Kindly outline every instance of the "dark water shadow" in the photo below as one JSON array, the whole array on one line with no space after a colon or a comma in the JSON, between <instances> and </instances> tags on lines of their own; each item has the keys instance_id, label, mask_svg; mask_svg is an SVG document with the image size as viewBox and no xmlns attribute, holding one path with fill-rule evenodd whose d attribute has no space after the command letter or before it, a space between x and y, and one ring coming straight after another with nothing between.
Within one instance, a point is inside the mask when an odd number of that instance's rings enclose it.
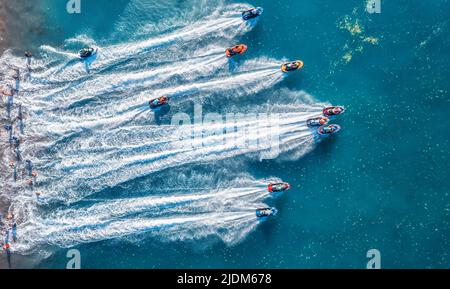
<instances>
[{"instance_id":1,"label":"dark water shadow","mask_svg":"<svg viewBox=\"0 0 450 289\"><path fill-rule=\"evenodd\" d=\"M161 125L162 123L162 118L170 112L171 108L170 104L166 104L168 105L163 105L163 106L158 108L154 110L155 117L155 121L157 125Z\"/></svg>"}]
</instances>

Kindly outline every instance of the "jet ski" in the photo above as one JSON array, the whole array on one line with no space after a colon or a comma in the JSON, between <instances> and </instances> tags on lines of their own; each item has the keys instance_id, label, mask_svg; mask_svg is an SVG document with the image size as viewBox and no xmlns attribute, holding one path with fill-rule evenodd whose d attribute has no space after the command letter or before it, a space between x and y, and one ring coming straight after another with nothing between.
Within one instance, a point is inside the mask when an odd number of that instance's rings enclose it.
<instances>
[{"instance_id":1,"label":"jet ski","mask_svg":"<svg viewBox=\"0 0 450 289\"><path fill-rule=\"evenodd\" d=\"M316 118L308 119L306 122L309 127L315 127L322 126L328 124L329 120L327 117L318 117Z\"/></svg>"},{"instance_id":2,"label":"jet ski","mask_svg":"<svg viewBox=\"0 0 450 289\"><path fill-rule=\"evenodd\" d=\"M155 109L165 105L168 104L168 97L164 96L161 96L161 97L154 99L150 100L149 104L152 109Z\"/></svg>"},{"instance_id":3,"label":"jet ski","mask_svg":"<svg viewBox=\"0 0 450 289\"><path fill-rule=\"evenodd\" d=\"M9 253L11 249L11 245L9 243L5 243L3 246L3 250L7 252L8 253Z\"/></svg>"},{"instance_id":4,"label":"jet ski","mask_svg":"<svg viewBox=\"0 0 450 289\"><path fill-rule=\"evenodd\" d=\"M303 61L297 60L298 61L290 62L286 63L282 65L281 70L284 72L288 72L297 70L301 69L304 65Z\"/></svg>"},{"instance_id":5,"label":"jet ski","mask_svg":"<svg viewBox=\"0 0 450 289\"><path fill-rule=\"evenodd\" d=\"M345 110L345 108L341 106L335 106L331 107L328 107L323 110L323 114L326 116L334 116L342 114Z\"/></svg>"},{"instance_id":6,"label":"jet ski","mask_svg":"<svg viewBox=\"0 0 450 289\"><path fill-rule=\"evenodd\" d=\"M340 125L332 124L331 125L325 126L320 127L318 130L318 134L322 136L324 136L334 134L340 131L341 129Z\"/></svg>"},{"instance_id":7,"label":"jet ski","mask_svg":"<svg viewBox=\"0 0 450 289\"><path fill-rule=\"evenodd\" d=\"M229 58L239 54L243 54L247 51L248 47L247 46L243 44L240 44L226 50L226 56L229 57Z\"/></svg>"},{"instance_id":8,"label":"jet ski","mask_svg":"<svg viewBox=\"0 0 450 289\"><path fill-rule=\"evenodd\" d=\"M253 8L242 12L242 16L243 20L247 21L251 19L256 18L262 14L264 10L260 7L256 7L258 8Z\"/></svg>"},{"instance_id":9,"label":"jet ski","mask_svg":"<svg viewBox=\"0 0 450 289\"><path fill-rule=\"evenodd\" d=\"M268 190L270 193L281 192L286 191L290 189L290 184L286 183L282 182L284 183L273 183L269 184L268 189Z\"/></svg>"},{"instance_id":10,"label":"jet ski","mask_svg":"<svg viewBox=\"0 0 450 289\"><path fill-rule=\"evenodd\" d=\"M259 218L263 218L268 217L275 216L277 212L278 212L276 208L261 208L256 210L256 216Z\"/></svg>"},{"instance_id":11,"label":"jet ski","mask_svg":"<svg viewBox=\"0 0 450 289\"><path fill-rule=\"evenodd\" d=\"M86 59L90 57L95 55L97 52L97 48L90 47L88 48L84 48L79 51L79 58L82 59Z\"/></svg>"}]
</instances>

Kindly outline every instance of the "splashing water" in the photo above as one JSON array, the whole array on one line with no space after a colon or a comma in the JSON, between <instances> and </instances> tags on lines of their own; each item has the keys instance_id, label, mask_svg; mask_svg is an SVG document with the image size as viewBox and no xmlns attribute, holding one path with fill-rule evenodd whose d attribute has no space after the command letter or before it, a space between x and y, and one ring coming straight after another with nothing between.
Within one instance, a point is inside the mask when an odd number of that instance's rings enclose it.
<instances>
[{"instance_id":1,"label":"splashing water","mask_svg":"<svg viewBox=\"0 0 450 289\"><path fill-rule=\"evenodd\" d=\"M190 192L175 193L170 196L151 196L112 200L93 200L94 204L90 206L76 204L71 208L62 208L44 216L30 215L22 233L27 237L14 247L20 251L25 252L46 244L50 244L62 247L67 247L86 242L93 242L145 233L164 240L189 240L211 237L219 238L226 243L234 244L255 228L258 222L255 212L256 208L268 206L260 202L272 196L267 189L268 181L246 178L225 183L221 188L215 190L198 192L193 188ZM271 179L276 182L280 180Z\"/></svg>"},{"instance_id":2,"label":"splashing water","mask_svg":"<svg viewBox=\"0 0 450 289\"><path fill-rule=\"evenodd\" d=\"M73 201L91 194L136 178L158 172L170 168L197 162L216 161L241 155L253 155L275 150L276 155L299 147L306 151L312 150L315 143L315 131L307 126L306 120L321 115L321 106L305 112L287 113L281 116L266 118L267 114L255 119L234 120L215 124L183 126L134 126L99 132L88 132L77 137L69 142L51 144L46 146L47 152L44 158L34 161L42 172L41 179L48 197L55 197L67 201Z\"/></svg>"},{"instance_id":3,"label":"splashing water","mask_svg":"<svg viewBox=\"0 0 450 289\"><path fill-rule=\"evenodd\" d=\"M243 21L240 12L250 7L241 4L220 7L199 20L181 24L163 33L125 43L101 46L87 36L66 40L64 50L46 45L41 47L42 58L33 60L32 70L9 50L0 57L0 64L8 63L25 72L20 83L13 83L19 92L11 97L6 121L12 125L11 135L21 135L15 152L18 158L13 162L14 173L2 175L2 191L8 192L9 211L13 212L20 228L20 236L12 251L28 254L45 245L67 247L85 243L141 235L150 236L163 241L203 239L213 237L231 245L244 239L259 223L255 209L268 206L262 202L272 196L267 189L268 181L247 177L217 184L213 179L201 187L180 190L176 185L173 189L147 187L136 197L131 190L127 198L116 198L107 194L105 199L92 198L141 178L156 179L159 173L174 174L167 170L216 162L241 156L263 159L288 154L298 158L314 148L318 140L314 130L305 124L308 119L321 116L323 105L299 101L293 104L258 105L250 107L240 106L223 117L195 116L192 122L184 107L188 101L198 105L208 99L224 100L225 106L246 97L275 93L270 90L287 76L279 70L282 61L262 57L251 59L227 59L224 49L235 43L233 39L253 28L257 21ZM148 100L164 95L169 97L171 109L180 113L173 115L171 124L155 124L160 111L151 111ZM73 51L80 45L98 47L97 55L82 62ZM34 168L28 170L23 160L30 160ZM2 154L4 164L12 160L6 154ZM0 142L5 151L14 145ZM175 120L186 120L186 115L189 121L180 125ZM21 115L14 115L20 104ZM37 177L31 175L32 170L40 173Z\"/></svg>"},{"instance_id":4,"label":"splashing water","mask_svg":"<svg viewBox=\"0 0 450 289\"><path fill-rule=\"evenodd\" d=\"M166 49L171 46L178 46L187 42L194 41L204 40L212 41L219 38L226 38L230 39L247 32L251 30L256 23L243 21L239 11L245 10L249 6L241 5L231 5L217 10L205 18L174 32L137 42L116 45L99 49L99 53L95 60L89 63L79 63L77 54L72 53L59 50L49 46L42 46L42 53L52 59L57 58L62 59L61 64L36 75L37 78L45 79L50 82L59 81L72 81L86 74L86 65L89 65L89 71L93 73L98 73L109 69L113 66L119 64L123 61L136 56L146 57L146 53L148 53L155 49L162 48Z\"/></svg>"}]
</instances>

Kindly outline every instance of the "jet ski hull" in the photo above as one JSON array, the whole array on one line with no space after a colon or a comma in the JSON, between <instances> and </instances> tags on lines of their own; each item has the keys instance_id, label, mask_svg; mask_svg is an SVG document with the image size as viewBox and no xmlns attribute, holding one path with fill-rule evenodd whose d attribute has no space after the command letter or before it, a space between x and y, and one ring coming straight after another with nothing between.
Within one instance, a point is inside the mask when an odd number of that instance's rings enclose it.
<instances>
[{"instance_id":1,"label":"jet ski hull","mask_svg":"<svg viewBox=\"0 0 450 289\"><path fill-rule=\"evenodd\" d=\"M323 108L323 113L324 115L329 117L343 114L345 112L345 108L341 106L335 106L333 107L328 107L324 109ZM332 110L336 108L340 108L341 111L340 112L336 114L334 113L330 113L330 110Z\"/></svg>"},{"instance_id":2,"label":"jet ski hull","mask_svg":"<svg viewBox=\"0 0 450 289\"><path fill-rule=\"evenodd\" d=\"M258 17L263 13L263 8L259 7L258 7L256 8L255 8L242 12L242 17L244 21L246 21L257 18ZM254 11L257 13L252 13L252 11Z\"/></svg>"},{"instance_id":3,"label":"jet ski hull","mask_svg":"<svg viewBox=\"0 0 450 289\"><path fill-rule=\"evenodd\" d=\"M263 209L258 209L256 210L256 214L257 218L265 218L275 216L277 213L278 212L276 208L261 208Z\"/></svg>"},{"instance_id":4,"label":"jet ski hull","mask_svg":"<svg viewBox=\"0 0 450 289\"><path fill-rule=\"evenodd\" d=\"M297 61L286 63L282 65L281 70L286 73L289 72L299 70L303 68L304 64L302 61L298 60Z\"/></svg>"},{"instance_id":5,"label":"jet ski hull","mask_svg":"<svg viewBox=\"0 0 450 289\"><path fill-rule=\"evenodd\" d=\"M330 133L325 132L325 130L324 130L326 126L319 127L317 131L320 136L326 136L338 133L341 129L342 128L338 125L330 125L333 126L335 130L332 132L328 132Z\"/></svg>"},{"instance_id":6,"label":"jet ski hull","mask_svg":"<svg viewBox=\"0 0 450 289\"><path fill-rule=\"evenodd\" d=\"M91 48L93 49L91 53L90 54L86 56L82 56L81 53L80 51L80 54L77 56L81 59L87 59L91 57L96 55L98 51L98 48L96 47Z\"/></svg>"},{"instance_id":7,"label":"jet ski hull","mask_svg":"<svg viewBox=\"0 0 450 289\"><path fill-rule=\"evenodd\" d=\"M249 48L245 45L241 44L242 45L238 45L232 48L228 48L226 51L226 55L228 58L232 57L236 55L240 55L245 53L248 49Z\"/></svg>"},{"instance_id":8,"label":"jet ski hull","mask_svg":"<svg viewBox=\"0 0 450 289\"><path fill-rule=\"evenodd\" d=\"M168 98L163 99L161 98L156 98L158 99L154 99L150 100L149 104L151 109L156 109L168 104Z\"/></svg>"},{"instance_id":9,"label":"jet ski hull","mask_svg":"<svg viewBox=\"0 0 450 289\"><path fill-rule=\"evenodd\" d=\"M329 121L328 118L321 117L317 117L317 118L308 119L307 122L306 122L309 127L319 127L328 124ZM325 120L325 122L320 122L321 120Z\"/></svg>"},{"instance_id":10,"label":"jet ski hull","mask_svg":"<svg viewBox=\"0 0 450 289\"><path fill-rule=\"evenodd\" d=\"M290 185L287 183L273 183L268 185L268 190L270 193L274 193L286 191L290 189Z\"/></svg>"}]
</instances>

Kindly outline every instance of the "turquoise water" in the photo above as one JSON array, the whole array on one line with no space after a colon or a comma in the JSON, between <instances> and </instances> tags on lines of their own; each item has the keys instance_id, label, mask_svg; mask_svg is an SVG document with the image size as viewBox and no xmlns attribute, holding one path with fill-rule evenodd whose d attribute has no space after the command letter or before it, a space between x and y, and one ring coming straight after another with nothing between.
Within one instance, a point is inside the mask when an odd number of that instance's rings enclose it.
<instances>
[{"instance_id":1,"label":"turquoise water","mask_svg":"<svg viewBox=\"0 0 450 289\"><path fill-rule=\"evenodd\" d=\"M35 133L48 128L50 137L59 140L33 160L57 177L44 173L44 190L58 192L45 197L36 211L32 205L22 232L24 240L18 248L43 254L50 246L52 254L39 264L39 268L66 268L66 250L56 248L74 246L81 251L83 268L366 268L368 249L379 249L383 268L449 268L450 198L447 184L450 144L445 129L450 124L443 113L449 108L449 1L382 1L382 14L369 14L364 9L364 0L336 4L331 1L254 1L251 5L265 7L264 15L250 27L243 27L229 11L243 6L232 1L164 1L164 5L149 1L83 1L82 15L67 15L63 5L48 1L46 33L40 40L43 63L51 71L37 70L34 80L24 85L32 100L20 99L24 104L37 106L30 116L50 116L36 126ZM192 115L193 104L202 99L204 112L227 112L264 111L267 103L275 105L277 110L286 111L287 129L294 129L304 117L303 110L315 114L327 103L343 105L348 109L345 114L334 121L344 128L339 134L314 145L308 134L294 135L299 141L278 159L260 161L251 152L224 150L214 146L197 154L187 152L130 164L127 168L108 171L118 163L112 161L99 169L103 173L95 181L88 178L98 172L73 168L73 163L86 161L86 166L103 160L155 153L155 149L142 146L128 149L127 153L97 147L94 143L125 145L134 140L163 146L162 141L175 136L167 146L177 145L178 131L154 127L155 122L166 126L177 111ZM111 131L104 128L82 133L77 130L78 116L99 120L99 110L111 121L106 125L126 125L130 105L140 106L126 95L132 93L145 99L155 91L189 95L188 101L177 100L168 114L153 118L144 113L135 132ZM137 73L157 68L169 61L179 64L179 59L203 50L210 64L196 71L197 62L181 64L194 69L179 74L170 70L170 78L143 78ZM95 42L113 61L100 57L92 63L93 76L83 79L83 66L73 66L62 53ZM245 42L250 50L235 63L224 64L215 49ZM291 183L293 188L278 199L267 198L263 193L266 179L279 179ZM273 218L260 223L248 214L262 203L277 207L280 212ZM303 71L287 77L277 73L280 62L301 58L305 63ZM213 192L211 197L201 201L171 201L163 199L159 207L151 197L169 198L180 190L191 198ZM194 221L152 224L163 219L194 217ZM217 6L226 16L214 17L199 25ZM232 211L230 223L219 223L228 210ZM198 33L178 37L185 27ZM95 98L80 101L83 90ZM98 157L86 160L90 147ZM70 125L77 134L69 136L65 127ZM75 176L64 176L63 171L80 173ZM239 193L247 190L250 197L240 197ZM113 44L124 56L109 49ZM233 73L243 73L240 79L232 78ZM112 189L103 187L103 183L114 184ZM155 41L139 47L149 38ZM105 215L107 222L97 222ZM243 29L235 36L234 29Z\"/></svg>"}]
</instances>

